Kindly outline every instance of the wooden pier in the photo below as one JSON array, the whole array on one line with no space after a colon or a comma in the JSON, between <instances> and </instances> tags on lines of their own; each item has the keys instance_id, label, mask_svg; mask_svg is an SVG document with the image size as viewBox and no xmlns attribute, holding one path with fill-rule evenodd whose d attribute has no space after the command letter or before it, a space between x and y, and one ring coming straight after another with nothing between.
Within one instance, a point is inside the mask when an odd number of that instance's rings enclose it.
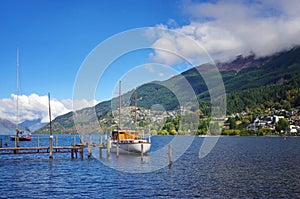
<instances>
[{"instance_id":1,"label":"wooden pier","mask_svg":"<svg viewBox=\"0 0 300 199\"><path fill-rule=\"evenodd\" d=\"M49 146L40 146L40 139L41 138L37 137L37 146L19 147L9 147L8 140L7 136L6 138L5 136L5 145L3 148L2 142L2 138L0 138L0 155L26 154L49 154L49 159L53 158L53 154L58 153L70 153L72 158L78 157L78 152L81 158L85 157L84 156L84 149L87 148L88 150L88 158L92 158L92 149L97 147L100 151L100 157L102 157L102 149L106 149L109 154L109 149L110 145L105 145L107 144L102 143L102 138L100 135L100 142L98 143L92 143L92 141L90 137L90 142L84 144L82 143L82 139L80 139L80 143L76 143L76 136L74 136L74 142L72 145L68 146L58 146L58 136L56 136L56 146L53 146L53 142L49 141Z\"/></svg>"}]
</instances>

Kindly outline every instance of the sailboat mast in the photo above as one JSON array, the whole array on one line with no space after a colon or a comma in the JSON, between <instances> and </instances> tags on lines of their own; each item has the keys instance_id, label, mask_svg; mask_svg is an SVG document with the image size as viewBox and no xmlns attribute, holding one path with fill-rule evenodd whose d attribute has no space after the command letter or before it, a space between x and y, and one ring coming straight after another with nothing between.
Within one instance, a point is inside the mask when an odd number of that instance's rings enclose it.
<instances>
[{"instance_id":1,"label":"sailboat mast","mask_svg":"<svg viewBox=\"0 0 300 199\"><path fill-rule=\"evenodd\" d=\"M118 126L119 124L119 129L121 129L121 79L119 82L119 123Z\"/></svg>"},{"instance_id":2,"label":"sailboat mast","mask_svg":"<svg viewBox=\"0 0 300 199\"><path fill-rule=\"evenodd\" d=\"M16 130L18 131L19 115L19 104L18 102L19 98L18 100L19 94L19 48L17 48L17 53L16 57L17 55L16 68Z\"/></svg>"},{"instance_id":3,"label":"sailboat mast","mask_svg":"<svg viewBox=\"0 0 300 199\"><path fill-rule=\"evenodd\" d=\"M137 103L136 96L136 89L134 89L134 123L135 133L137 129L137 109L136 108L137 104L135 103Z\"/></svg>"},{"instance_id":4,"label":"sailboat mast","mask_svg":"<svg viewBox=\"0 0 300 199\"><path fill-rule=\"evenodd\" d=\"M19 147L19 131L18 127L19 119L19 107L18 103L19 89L19 48L17 48L16 61L16 136L14 140L14 143L15 147Z\"/></svg>"}]
</instances>

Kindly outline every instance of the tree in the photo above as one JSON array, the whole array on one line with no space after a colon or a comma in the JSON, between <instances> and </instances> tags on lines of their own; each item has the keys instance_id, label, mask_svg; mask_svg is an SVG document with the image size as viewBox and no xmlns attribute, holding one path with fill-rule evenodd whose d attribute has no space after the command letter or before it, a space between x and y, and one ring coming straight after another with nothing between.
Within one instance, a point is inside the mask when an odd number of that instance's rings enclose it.
<instances>
[{"instance_id":1,"label":"tree","mask_svg":"<svg viewBox=\"0 0 300 199\"><path fill-rule=\"evenodd\" d=\"M158 135L169 135L168 131L166 130L163 130L159 131Z\"/></svg>"},{"instance_id":2,"label":"tree","mask_svg":"<svg viewBox=\"0 0 300 199\"><path fill-rule=\"evenodd\" d=\"M286 119L280 118L276 125L275 124L275 129L280 135L282 131L286 131L289 127L289 125L288 121L284 120Z\"/></svg>"},{"instance_id":3,"label":"tree","mask_svg":"<svg viewBox=\"0 0 300 199\"><path fill-rule=\"evenodd\" d=\"M237 129L236 119L231 117L229 118L228 118L227 122L229 125L229 129Z\"/></svg>"}]
</instances>

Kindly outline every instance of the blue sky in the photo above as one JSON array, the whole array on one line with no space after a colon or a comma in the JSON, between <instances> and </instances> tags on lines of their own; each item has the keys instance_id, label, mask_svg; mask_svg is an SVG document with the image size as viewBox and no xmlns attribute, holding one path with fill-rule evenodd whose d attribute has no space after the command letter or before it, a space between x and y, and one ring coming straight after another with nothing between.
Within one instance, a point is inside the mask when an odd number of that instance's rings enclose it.
<instances>
[{"instance_id":1,"label":"blue sky","mask_svg":"<svg viewBox=\"0 0 300 199\"><path fill-rule=\"evenodd\" d=\"M36 93L40 95L46 94L49 90L55 98L61 99L72 98L72 86L78 70L85 57L101 42L113 35L129 29L148 26L154 26L160 23L167 23L170 18L175 18L180 21L180 4L175 1L141 1L137 0L123 1L91 1L51 0L53 1L37 0L22 0L18 1L12 0L0 0L0 23L1 27L0 36L1 43L0 64L1 68L0 85L0 98L6 97L10 97L11 93L15 93L16 48L20 48L20 84L21 92L27 95L31 93Z\"/></svg>"},{"instance_id":2,"label":"blue sky","mask_svg":"<svg viewBox=\"0 0 300 199\"><path fill-rule=\"evenodd\" d=\"M82 106L88 106L100 101L110 99L115 93L115 87L120 77L126 79L132 75L138 78L137 83L124 85L124 90L131 89L144 81L165 79L188 68L178 58L156 49L169 49L173 52L192 59L196 58L197 50L189 45L187 38L194 40L207 52L210 58L219 61L229 60L240 54L246 55L253 52L259 57L273 54L300 44L300 5L298 0L291 0L287 2L283 0L202 0L102 0L0 0L0 116L13 120L15 116L14 108L16 88L16 50L20 48L20 93L22 97L21 102L26 113L21 119L47 118L46 97L47 93L51 91L54 107L54 117L72 110L73 86L82 63L98 45L115 35L132 29L144 27L159 27L166 30L171 29L185 36L176 36L163 31L156 34L157 38L152 44L153 50L149 49L130 53L117 59L105 73L99 87L95 92L95 101L80 102ZM156 76L151 73L146 73L142 70L156 71ZM194 64L204 63L207 59L202 59ZM154 63L151 67L148 63ZM113 47L118 49L117 45Z\"/></svg>"}]
</instances>

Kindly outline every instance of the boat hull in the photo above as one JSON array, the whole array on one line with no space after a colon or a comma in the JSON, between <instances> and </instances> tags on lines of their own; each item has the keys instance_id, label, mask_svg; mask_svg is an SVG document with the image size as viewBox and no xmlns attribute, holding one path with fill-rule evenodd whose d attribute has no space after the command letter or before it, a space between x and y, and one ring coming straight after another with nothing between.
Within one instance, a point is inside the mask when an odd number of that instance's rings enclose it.
<instances>
[{"instance_id":1,"label":"boat hull","mask_svg":"<svg viewBox=\"0 0 300 199\"><path fill-rule=\"evenodd\" d=\"M28 136L21 136L20 138L19 136L19 141L31 141L32 139L32 137ZM16 138L16 136L11 136L10 138L13 142Z\"/></svg>"},{"instance_id":2,"label":"boat hull","mask_svg":"<svg viewBox=\"0 0 300 199\"><path fill-rule=\"evenodd\" d=\"M119 153L148 153L150 151L151 147L151 143L119 143ZM117 144L115 143L112 144L111 152L117 152Z\"/></svg>"}]
</instances>

